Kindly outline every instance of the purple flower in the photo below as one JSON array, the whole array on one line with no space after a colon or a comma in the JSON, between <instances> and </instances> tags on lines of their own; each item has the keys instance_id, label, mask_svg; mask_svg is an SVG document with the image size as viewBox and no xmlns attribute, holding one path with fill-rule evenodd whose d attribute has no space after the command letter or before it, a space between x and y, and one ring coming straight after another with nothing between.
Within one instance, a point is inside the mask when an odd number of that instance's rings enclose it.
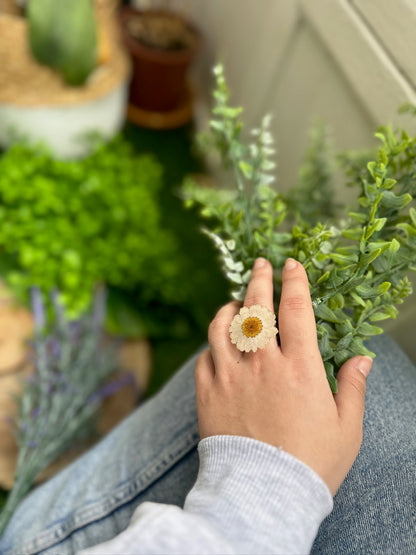
<instances>
[{"instance_id":1,"label":"purple flower","mask_svg":"<svg viewBox=\"0 0 416 555\"><path fill-rule=\"evenodd\" d=\"M36 407L32 409L31 416L33 418L37 418L39 415L41 411L40 412L40 407Z\"/></svg>"},{"instance_id":2,"label":"purple flower","mask_svg":"<svg viewBox=\"0 0 416 555\"><path fill-rule=\"evenodd\" d=\"M54 336L52 336L49 343L51 355L52 355L53 359L57 360L60 358L61 352L61 345L59 340Z\"/></svg>"},{"instance_id":3,"label":"purple flower","mask_svg":"<svg viewBox=\"0 0 416 555\"><path fill-rule=\"evenodd\" d=\"M41 332L45 326L45 313L41 290L36 286L31 288L31 301L34 318L35 328L36 332Z\"/></svg>"},{"instance_id":4,"label":"purple flower","mask_svg":"<svg viewBox=\"0 0 416 555\"><path fill-rule=\"evenodd\" d=\"M102 386L88 398L87 403L95 403L101 401L110 396L116 393L123 387L126 385L130 385L135 386L136 384L134 377L131 373L126 373L120 377Z\"/></svg>"}]
</instances>

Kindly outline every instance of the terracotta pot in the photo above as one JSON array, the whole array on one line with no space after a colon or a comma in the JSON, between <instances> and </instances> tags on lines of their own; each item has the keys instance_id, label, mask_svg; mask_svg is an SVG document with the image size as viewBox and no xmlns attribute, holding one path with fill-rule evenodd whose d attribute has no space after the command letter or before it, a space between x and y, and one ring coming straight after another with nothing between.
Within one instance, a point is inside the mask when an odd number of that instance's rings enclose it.
<instances>
[{"instance_id":1,"label":"terracotta pot","mask_svg":"<svg viewBox=\"0 0 416 555\"><path fill-rule=\"evenodd\" d=\"M182 105L188 94L186 80L186 74L190 64L200 48L201 38L199 31L192 25L180 16L171 12L160 10L141 11L127 6L120 11L122 34L125 44L131 55L133 66L133 75L130 87L130 101L133 105L143 109L155 112L166 112L175 110ZM181 21L193 38L192 42L188 47L175 50L164 50L143 44L131 35L127 27L132 18L141 18L158 16L169 17Z\"/></svg>"}]
</instances>

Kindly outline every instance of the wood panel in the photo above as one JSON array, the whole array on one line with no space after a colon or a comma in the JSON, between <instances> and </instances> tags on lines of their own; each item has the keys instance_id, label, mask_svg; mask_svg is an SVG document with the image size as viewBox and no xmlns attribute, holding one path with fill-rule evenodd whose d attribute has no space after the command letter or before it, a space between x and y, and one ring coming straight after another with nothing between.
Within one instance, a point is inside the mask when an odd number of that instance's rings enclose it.
<instances>
[{"instance_id":1,"label":"wood panel","mask_svg":"<svg viewBox=\"0 0 416 555\"><path fill-rule=\"evenodd\" d=\"M370 31L366 24L351 4L345 0L316 0L312 3L308 0L301 0L304 13L342 69L350 84L354 89L364 105L378 124L385 124L389 121L398 121L412 131L416 131L416 126L414 120L408 116L397 117L397 109L403 102L410 102L416 104L416 94L413 87L388 55L384 47Z\"/></svg>"},{"instance_id":2,"label":"wood panel","mask_svg":"<svg viewBox=\"0 0 416 555\"><path fill-rule=\"evenodd\" d=\"M352 4L362 16L379 41L390 54L399 68L404 72L405 76L411 83L414 88L416 85L416 67L415 44L416 14L416 4L415 0L371 0L352 0Z\"/></svg>"}]
</instances>

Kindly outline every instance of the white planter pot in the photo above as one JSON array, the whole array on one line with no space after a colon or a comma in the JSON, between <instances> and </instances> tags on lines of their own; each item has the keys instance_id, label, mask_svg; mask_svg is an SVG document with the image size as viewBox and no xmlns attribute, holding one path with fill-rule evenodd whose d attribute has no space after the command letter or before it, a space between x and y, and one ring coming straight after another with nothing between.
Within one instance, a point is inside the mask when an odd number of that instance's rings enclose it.
<instances>
[{"instance_id":1,"label":"white planter pot","mask_svg":"<svg viewBox=\"0 0 416 555\"><path fill-rule=\"evenodd\" d=\"M92 148L86 137L92 133L96 133L108 140L120 131L125 121L128 93L128 79L125 79L108 92L98 98L75 104L44 106L19 106L0 102L0 147L7 148L18 139L23 139L31 144L44 143L55 156L62 159L80 158L87 155Z\"/></svg>"}]
</instances>

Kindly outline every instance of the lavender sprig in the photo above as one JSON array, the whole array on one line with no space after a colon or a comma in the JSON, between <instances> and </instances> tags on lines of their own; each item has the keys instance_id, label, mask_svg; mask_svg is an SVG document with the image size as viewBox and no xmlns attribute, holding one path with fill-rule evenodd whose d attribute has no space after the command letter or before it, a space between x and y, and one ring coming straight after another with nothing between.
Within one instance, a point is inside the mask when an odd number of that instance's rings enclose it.
<instances>
[{"instance_id":1,"label":"lavender sprig","mask_svg":"<svg viewBox=\"0 0 416 555\"><path fill-rule=\"evenodd\" d=\"M91 420L105 397L117 390L124 382L105 388L103 384L108 376L116 370L116 351L114 342L105 342L103 336L103 325L105 317L106 295L103 288L97 289L92 313L70 323L66 317L57 292L52 293L51 300L54 317L53 323L48 325L45 306L39 288L32 288L32 307L35 323L34 338L32 344L32 355L35 371L24 384L19 400L19 413L13 424L19 450L14 485L0 514L0 536L4 530L18 503L29 491L39 473L71 446L91 430Z\"/></svg>"}]
</instances>

